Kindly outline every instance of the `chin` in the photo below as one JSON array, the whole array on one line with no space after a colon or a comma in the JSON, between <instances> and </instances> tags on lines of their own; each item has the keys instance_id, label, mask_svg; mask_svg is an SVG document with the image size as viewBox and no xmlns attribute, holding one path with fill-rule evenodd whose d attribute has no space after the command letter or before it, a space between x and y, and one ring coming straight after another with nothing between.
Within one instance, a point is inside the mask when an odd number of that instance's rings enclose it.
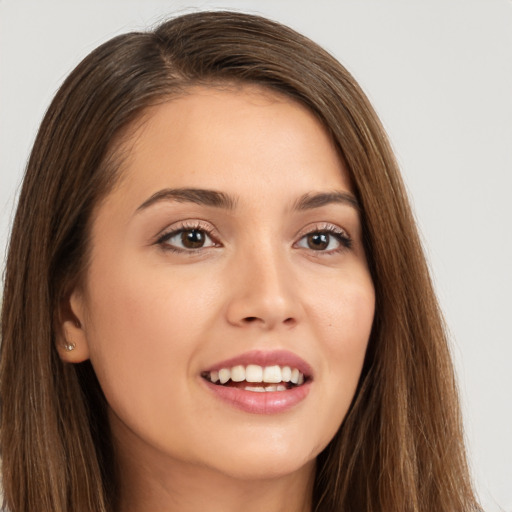
<instances>
[{"instance_id":1,"label":"chin","mask_svg":"<svg viewBox=\"0 0 512 512\"><path fill-rule=\"evenodd\" d=\"M291 439L287 442L278 436L280 439L267 439L261 443L254 442L249 445L237 441L236 446L231 446L222 457L214 457L213 464L207 464L212 469L229 477L241 480L263 480L280 478L304 471L308 472L314 470L316 458L324 446L315 447L301 445L300 441ZM303 433L304 438L307 433Z\"/></svg>"},{"instance_id":2,"label":"chin","mask_svg":"<svg viewBox=\"0 0 512 512\"><path fill-rule=\"evenodd\" d=\"M256 460L240 460L236 462L228 467L218 468L228 477L244 481L265 480L273 480L287 477L304 472L309 472L314 470L316 458L303 460L282 460L270 456Z\"/></svg>"}]
</instances>

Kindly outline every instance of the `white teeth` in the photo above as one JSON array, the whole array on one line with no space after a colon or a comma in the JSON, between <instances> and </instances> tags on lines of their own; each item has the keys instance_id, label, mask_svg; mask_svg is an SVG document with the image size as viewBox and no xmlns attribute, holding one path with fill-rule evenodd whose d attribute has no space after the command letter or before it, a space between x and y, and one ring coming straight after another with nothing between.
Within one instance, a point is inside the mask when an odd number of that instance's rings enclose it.
<instances>
[{"instance_id":1,"label":"white teeth","mask_svg":"<svg viewBox=\"0 0 512 512\"><path fill-rule=\"evenodd\" d=\"M263 371L263 381L269 383L278 383L282 381L281 370L282 369L278 366L277 365L273 366L265 367Z\"/></svg>"},{"instance_id":2,"label":"white teeth","mask_svg":"<svg viewBox=\"0 0 512 512\"><path fill-rule=\"evenodd\" d=\"M263 369L261 366L255 365L248 365L246 368L246 381L249 382L255 383L256 382L262 382L263 378Z\"/></svg>"},{"instance_id":3,"label":"white teeth","mask_svg":"<svg viewBox=\"0 0 512 512\"><path fill-rule=\"evenodd\" d=\"M282 367L275 365L264 367L257 365L251 364L246 366L241 365L237 365L231 368L223 368L217 371L212 371L205 375L213 383L225 384L229 381L236 382L260 383L262 382L272 384L288 383L290 382L296 385L302 385L305 380L304 375L298 369L287 366ZM256 391L255 387L248 386L245 390ZM287 389L286 386L277 386L285 389L276 389L280 391ZM275 391L274 386L268 386L262 389L270 388ZM257 391L261 391L262 387L257 387Z\"/></svg>"},{"instance_id":4,"label":"white teeth","mask_svg":"<svg viewBox=\"0 0 512 512\"><path fill-rule=\"evenodd\" d=\"M261 392L265 392L265 388L261 387L257 387L247 386L244 388L246 391Z\"/></svg>"},{"instance_id":5,"label":"white teeth","mask_svg":"<svg viewBox=\"0 0 512 512\"><path fill-rule=\"evenodd\" d=\"M236 366L231 369L231 380L234 382L241 382L245 380L246 380L246 371L244 366L240 365Z\"/></svg>"},{"instance_id":6,"label":"white teeth","mask_svg":"<svg viewBox=\"0 0 512 512\"><path fill-rule=\"evenodd\" d=\"M224 368L220 370L219 371L219 379L221 384L223 384L230 380L231 376L231 373L229 369Z\"/></svg>"},{"instance_id":7,"label":"white teeth","mask_svg":"<svg viewBox=\"0 0 512 512\"><path fill-rule=\"evenodd\" d=\"M248 391L259 392L268 392L281 391L285 391L287 390L286 386L282 385L272 385L270 386L246 386L245 385L244 390Z\"/></svg>"}]
</instances>

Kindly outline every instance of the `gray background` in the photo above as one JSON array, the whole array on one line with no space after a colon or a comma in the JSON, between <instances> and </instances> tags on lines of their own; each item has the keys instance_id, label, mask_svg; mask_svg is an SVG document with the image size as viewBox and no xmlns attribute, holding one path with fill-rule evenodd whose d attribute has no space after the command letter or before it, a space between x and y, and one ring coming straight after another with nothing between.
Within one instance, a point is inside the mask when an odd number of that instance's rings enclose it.
<instances>
[{"instance_id":1,"label":"gray background","mask_svg":"<svg viewBox=\"0 0 512 512\"><path fill-rule=\"evenodd\" d=\"M508 368L512 357L512 336L510 332L512 277L512 199L512 2L508 0L367 0L169 1L144 0L104 1L0 0L0 255L2 263L17 190L37 127L57 87L79 60L100 43L117 34L157 23L168 15L206 8L234 8L264 14L294 27L326 47L355 75L372 101L390 134L417 216L439 296L451 333L463 400L467 437L473 472L482 501L487 511L512 511L512 373Z\"/></svg>"}]
</instances>

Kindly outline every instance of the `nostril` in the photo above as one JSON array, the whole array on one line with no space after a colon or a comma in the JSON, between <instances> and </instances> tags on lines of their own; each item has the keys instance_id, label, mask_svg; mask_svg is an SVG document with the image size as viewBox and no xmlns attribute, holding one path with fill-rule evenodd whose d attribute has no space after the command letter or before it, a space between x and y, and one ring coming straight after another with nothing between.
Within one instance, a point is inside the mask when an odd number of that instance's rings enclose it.
<instances>
[{"instance_id":1,"label":"nostril","mask_svg":"<svg viewBox=\"0 0 512 512\"><path fill-rule=\"evenodd\" d=\"M264 324L266 323L264 319L254 316L244 317L243 322L247 324L252 323L254 323L259 321ZM286 325L290 326L294 324L296 320L292 317L289 317L284 320L283 319L283 324Z\"/></svg>"}]
</instances>

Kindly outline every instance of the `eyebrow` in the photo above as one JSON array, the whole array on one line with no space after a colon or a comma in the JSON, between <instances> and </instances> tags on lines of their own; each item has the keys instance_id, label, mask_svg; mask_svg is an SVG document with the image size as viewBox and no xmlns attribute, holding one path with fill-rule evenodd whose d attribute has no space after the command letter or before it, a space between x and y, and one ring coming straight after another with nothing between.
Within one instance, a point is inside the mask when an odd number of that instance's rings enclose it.
<instances>
[{"instance_id":1,"label":"eyebrow","mask_svg":"<svg viewBox=\"0 0 512 512\"><path fill-rule=\"evenodd\" d=\"M196 204L230 210L236 209L237 199L223 192L213 190L193 188L180 188L176 189L166 188L155 193L137 208L136 213L144 210L157 203L164 201L189 202ZM360 208L357 199L350 193L338 191L331 192L307 193L297 199L294 203L293 210L298 211L303 211L318 208L332 203L349 205L359 211Z\"/></svg>"},{"instance_id":2,"label":"eyebrow","mask_svg":"<svg viewBox=\"0 0 512 512\"><path fill-rule=\"evenodd\" d=\"M212 190L191 188L182 188L174 189L166 188L155 193L137 208L137 212L141 211L159 202L166 201L187 202L224 209L233 210L236 205L236 199L225 193Z\"/></svg>"},{"instance_id":3,"label":"eyebrow","mask_svg":"<svg viewBox=\"0 0 512 512\"><path fill-rule=\"evenodd\" d=\"M294 210L302 211L321 207L332 203L345 204L353 207L359 211L360 207L356 198L351 194L347 192L334 191L332 192L307 193L300 197L294 204Z\"/></svg>"}]
</instances>

